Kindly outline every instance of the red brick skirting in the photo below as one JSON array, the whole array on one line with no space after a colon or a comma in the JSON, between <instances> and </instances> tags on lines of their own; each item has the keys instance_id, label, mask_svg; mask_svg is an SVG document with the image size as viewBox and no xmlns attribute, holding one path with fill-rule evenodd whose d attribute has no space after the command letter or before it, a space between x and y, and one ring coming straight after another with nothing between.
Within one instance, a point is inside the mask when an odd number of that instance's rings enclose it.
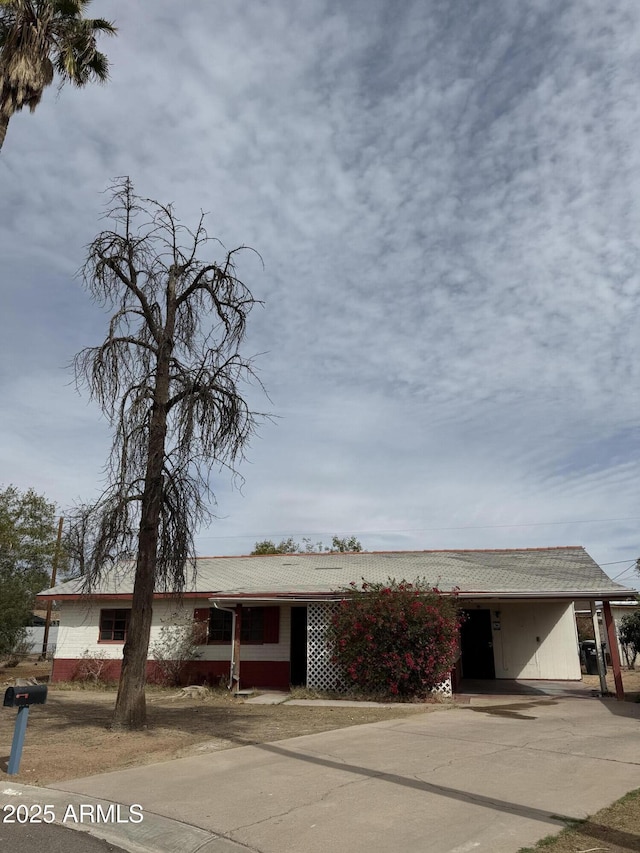
<instances>
[{"instance_id":1,"label":"red brick skirting","mask_svg":"<svg viewBox=\"0 0 640 853\"><path fill-rule=\"evenodd\" d=\"M290 666L288 661L241 661L241 688L255 687L288 690ZM230 666L229 661L190 661L183 684L208 684L212 686L218 686L221 680L226 684L229 678ZM51 682L77 680L81 659L55 659L53 663ZM110 660L102 673L102 680L115 682L120 678L121 660ZM154 661L147 661L147 679L151 684L159 681L156 665Z\"/></svg>"}]
</instances>

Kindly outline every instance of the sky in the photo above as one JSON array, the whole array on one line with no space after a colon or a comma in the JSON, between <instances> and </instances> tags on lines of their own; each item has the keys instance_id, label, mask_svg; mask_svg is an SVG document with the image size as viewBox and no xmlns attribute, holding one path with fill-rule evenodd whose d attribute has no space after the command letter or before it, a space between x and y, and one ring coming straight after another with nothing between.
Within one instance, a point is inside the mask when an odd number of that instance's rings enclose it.
<instances>
[{"instance_id":1,"label":"sky","mask_svg":"<svg viewBox=\"0 0 640 853\"><path fill-rule=\"evenodd\" d=\"M75 388L70 362L80 349L103 342L109 315L91 300L77 275L92 239L104 228L105 190L115 177L128 175L139 195L172 204L183 224L194 225L203 210L208 231L230 249L246 244L261 253L241 255L237 273L262 303L251 315L243 353L254 356L268 400L255 384L244 390L254 411L267 412L240 465L241 490L225 470L213 472L216 519L195 538L199 555L246 554L259 539L305 538L330 544L333 535L356 535L366 550L494 548L582 545L613 579L639 587L640 476L638 298L640 266L640 7L636 0L457 0L300 0L232 2L193 0L187 4L95 0L86 14L115 21L119 36L99 41L111 62L111 79L106 86L48 88L37 111L13 116L0 157L0 352L0 484L36 489L65 512L72 503L98 497L112 434L96 403Z\"/></svg>"}]
</instances>

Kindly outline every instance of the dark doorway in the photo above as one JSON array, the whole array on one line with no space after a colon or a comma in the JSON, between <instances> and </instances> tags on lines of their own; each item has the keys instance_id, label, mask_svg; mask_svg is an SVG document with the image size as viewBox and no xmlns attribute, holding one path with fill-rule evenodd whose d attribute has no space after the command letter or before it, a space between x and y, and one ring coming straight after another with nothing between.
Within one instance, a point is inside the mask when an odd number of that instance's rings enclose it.
<instances>
[{"instance_id":1,"label":"dark doorway","mask_svg":"<svg viewBox=\"0 0 640 853\"><path fill-rule=\"evenodd\" d=\"M469 679L495 679L495 668L493 648L493 638L491 624L491 611L487 609L465 610L465 619L461 628L461 643L462 677Z\"/></svg>"},{"instance_id":2,"label":"dark doorway","mask_svg":"<svg viewBox=\"0 0 640 853\"><path fill-rule=\"evenodd\" d=\"M306 686L307 682L307 606L302 606L291 607L291 634L290 657L290 682L292 686Z\"/></svg>"}]
</instances>

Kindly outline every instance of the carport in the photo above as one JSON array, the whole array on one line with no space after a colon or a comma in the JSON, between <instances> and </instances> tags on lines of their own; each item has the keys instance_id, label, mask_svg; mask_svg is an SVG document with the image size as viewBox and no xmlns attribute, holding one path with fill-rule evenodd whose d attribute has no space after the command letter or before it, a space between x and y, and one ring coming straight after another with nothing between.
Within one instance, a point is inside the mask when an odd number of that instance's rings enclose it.
<instances>
[{"instance_id":1,"label":"carport","mask_svg":"<svg viewBox=\"0 0 640 853\"><path fill-rule=\"evenodd\" d=\"M593 620L601 694L608 693L597 614L598 609L603 614L616 698L622 702L624 696L617 636L611 609L611 598L620 598L619 594L602 589L596 600L595 593L577 601L573 590L559 590L546 594L538 592L492 595L461 596L461 604L466 617L461 629L460 654L453 677L455 694L473 693L511 695L533 694L576 695L591 694L591 689L582 687L575 613L576 609L589 609Z\"/></svg>"}]
</instances>

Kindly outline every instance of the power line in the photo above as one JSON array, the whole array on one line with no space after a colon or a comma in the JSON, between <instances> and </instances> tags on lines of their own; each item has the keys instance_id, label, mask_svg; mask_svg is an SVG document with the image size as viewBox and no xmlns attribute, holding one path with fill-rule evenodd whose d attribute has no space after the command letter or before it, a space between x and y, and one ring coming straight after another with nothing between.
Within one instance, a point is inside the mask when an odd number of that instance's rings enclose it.
<instances>
[{"instance_id":1,"label":"power line","mask_svg":"<svg viewBox=\"0 0 640 853\"><path fill-rule=\"evenodd\" d=\"M624 570L610 580L616 580L621 577L634 568L636 564L635 561L634 562L627 566ZM605 563L606 564L598 564L601 565L610 565Z\"/></svg>"},{"instance_id":2,"label":"power line","mask_svg":"<svg viewBox=\"0 0 640 853\"><path fill-rule=\"evenodd\" d=\"M359 530L343 532L342 535L374 535L400 533L452 531L463 530L499 529L544 526L564 526L578 524L594 524L640 520L640 516L632 517L563 521L490 525L475 525L435 527L364 531ZM306 536L341 535L326 531L311 533L306 532L302 533L258 533L239 535L213 536L198 536L199 539L213 540L226 539L244 539L274 536L274 537L287 536Z\"/></svg>"}]
</instances>

